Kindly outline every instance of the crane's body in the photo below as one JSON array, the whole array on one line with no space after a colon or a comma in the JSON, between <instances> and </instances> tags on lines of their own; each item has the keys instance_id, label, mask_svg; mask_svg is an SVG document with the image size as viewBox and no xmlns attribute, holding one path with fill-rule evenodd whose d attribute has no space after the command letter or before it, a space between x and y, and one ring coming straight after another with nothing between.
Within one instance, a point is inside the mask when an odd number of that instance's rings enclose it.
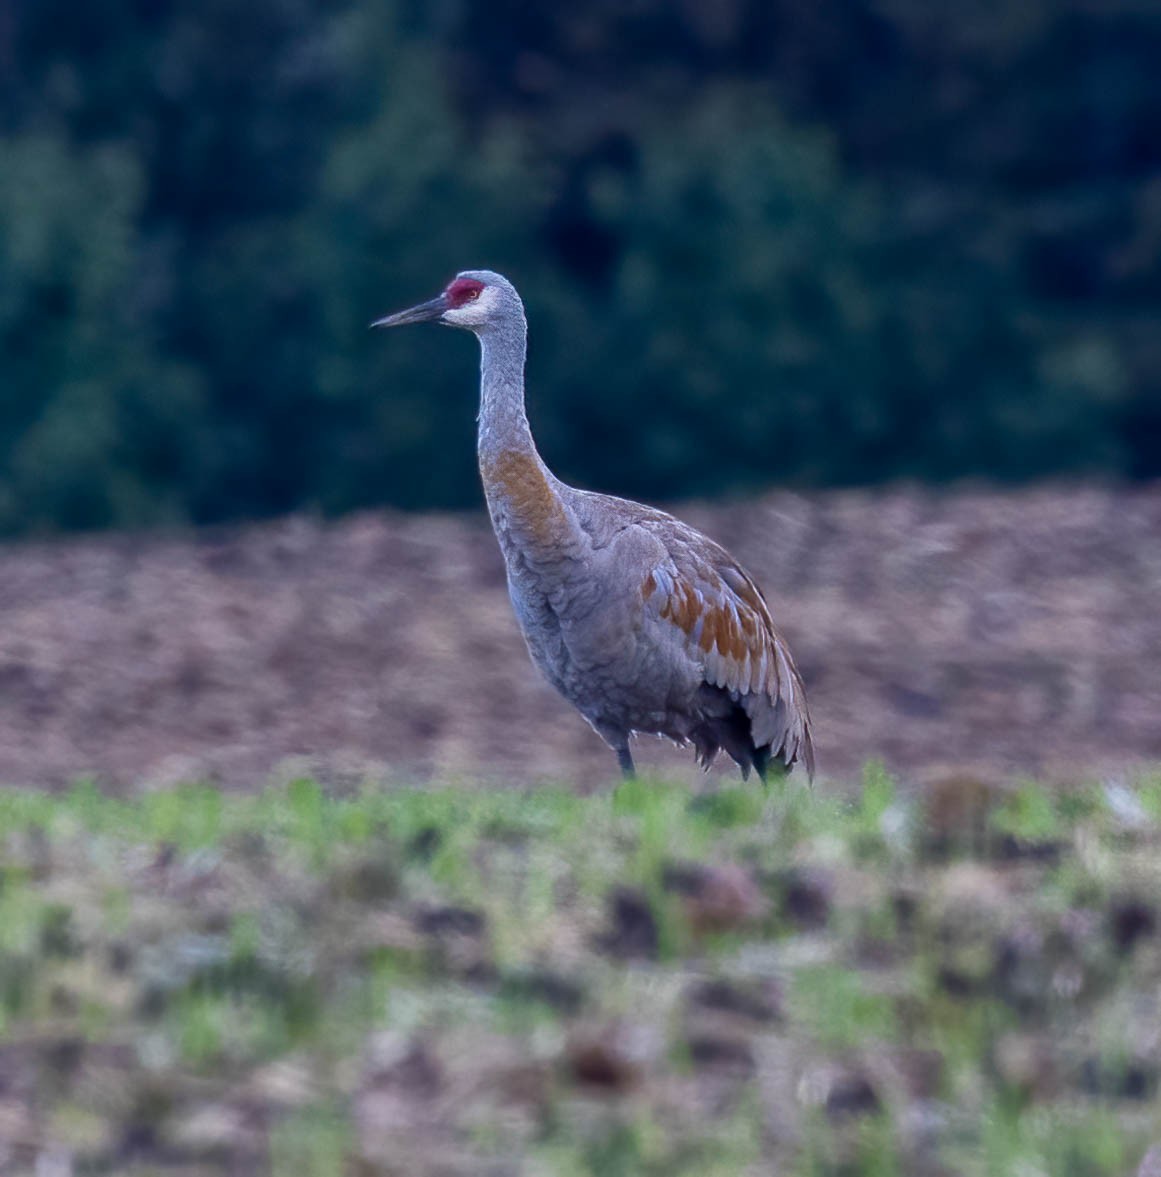
<instances>
[{"instance_id":1,"label":"crane's body","mask_svg":"<svg viewBox=\"0 0 1161 1177\"><path fill-rule=\"evenodd\" d=\"M465 271L437 299L379 321L384 327L431 319L468 328L480 337L482 357L478 449L481 480L506 567L510 598L534 664L613 749L626 776L634 773L629 740L634 733L656 733L694 746L706 768L723 748L748 776L751 766L764 778L770 763L787 769L800 760L813 775L813 750L803 684L756 583L718 544L668 514L637 503L568 486L553 476L537 452L524 410L525 319L519 296L506 278L489 271Z\"/></svg>"}]
</instances>

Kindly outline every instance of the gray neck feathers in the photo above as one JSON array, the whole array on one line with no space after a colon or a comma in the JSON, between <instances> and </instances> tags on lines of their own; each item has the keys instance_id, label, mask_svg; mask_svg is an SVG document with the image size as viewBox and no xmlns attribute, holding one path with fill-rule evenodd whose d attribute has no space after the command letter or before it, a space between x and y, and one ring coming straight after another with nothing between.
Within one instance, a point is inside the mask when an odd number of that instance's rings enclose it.
<instances>
[{"instance_id":1,"label":"gray neck feathers","mask_svg":"<svg viewBox=\"0 0 1161 1177\"><path fill-rule=\"evenodd\" d=\"M522 315L516 315L504 322L488 326L479 332L481 348L481 399L479 417L478 443L480 456L512 450L536 453L524 407L524 368L526 345L526 326Z\"/></svg>"}]
</instances>

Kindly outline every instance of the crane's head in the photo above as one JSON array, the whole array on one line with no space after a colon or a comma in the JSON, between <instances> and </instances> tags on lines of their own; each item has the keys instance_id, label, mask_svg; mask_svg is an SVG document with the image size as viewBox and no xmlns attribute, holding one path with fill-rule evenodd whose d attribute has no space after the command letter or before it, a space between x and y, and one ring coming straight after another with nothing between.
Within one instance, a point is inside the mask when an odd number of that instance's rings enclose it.
<instances>
[{"instance_id":1,"label":"crane's head","mask_svg":"<svg viewBox=\"0 0 1161 1177\"><path fill-rule=\"evenodd\" d=\"M512 284L500 274L485 270L461 271L436 298L375 321L372 327L390 327L420 322L435 321L447 325L465 328L479 334L492 326L515 320L523 322L523 308L520 298Z\"/></svg>"}]
</instances>

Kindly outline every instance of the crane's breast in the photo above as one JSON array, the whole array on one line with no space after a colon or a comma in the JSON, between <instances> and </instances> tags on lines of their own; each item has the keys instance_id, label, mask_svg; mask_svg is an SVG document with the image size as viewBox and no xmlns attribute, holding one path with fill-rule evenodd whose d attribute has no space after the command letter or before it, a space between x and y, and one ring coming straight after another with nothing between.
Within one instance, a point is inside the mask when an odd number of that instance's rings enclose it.
<instances>
[{"instance_id":1,"label":"crane's breast","mask_svg":"<svg viewBox=\"0 0 1161 1177\"><path fill-rule=\"evenodd\" d=\"M502 545L507 537L544 546L559 542L567 527L565 510L558 494L550 483L545 469L534 453L512 448L495 453L480 454L480 467L483 484L493 522Z\"/></svg>"}]
</instances>

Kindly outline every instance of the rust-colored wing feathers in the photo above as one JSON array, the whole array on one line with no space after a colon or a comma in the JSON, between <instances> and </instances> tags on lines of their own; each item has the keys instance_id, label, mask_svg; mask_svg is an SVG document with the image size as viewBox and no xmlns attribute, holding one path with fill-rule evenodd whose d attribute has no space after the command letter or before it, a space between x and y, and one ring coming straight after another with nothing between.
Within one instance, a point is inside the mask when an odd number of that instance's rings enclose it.
<instances>
[{"instance_id":1,"label":"rust-colored wing feathers","mask_svg":"<svg viewBox=\"0 0 1161 1177\"><path fill-rule=\"evenodd\" d=\"M683 635L685 651L701 668L706 684L724 689L749 717L752 745L788 766L800 760L813 778L814 758L803 682L774 624L767 604L756 584L726 551L699 535L699 546L667 544L671 558L649 570L641 587L647 610Z\"/></svg>"}]
</instances>

